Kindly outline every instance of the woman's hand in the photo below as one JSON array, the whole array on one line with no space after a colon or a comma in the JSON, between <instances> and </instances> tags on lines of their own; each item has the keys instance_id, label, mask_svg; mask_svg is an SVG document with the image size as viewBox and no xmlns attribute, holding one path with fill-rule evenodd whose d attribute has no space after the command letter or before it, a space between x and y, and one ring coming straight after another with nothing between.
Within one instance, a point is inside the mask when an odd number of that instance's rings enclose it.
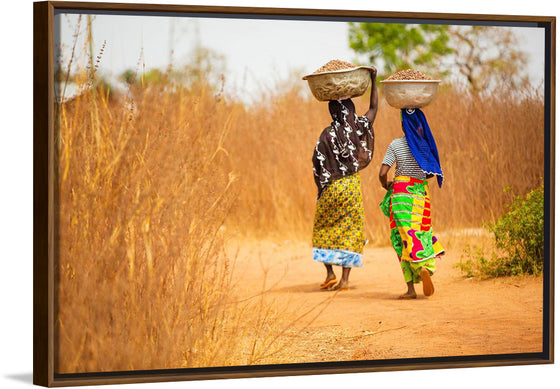
<instances>
[{"instance_id":1,"label":"woman's hand","mask_svg":"<svg viewBox=\"0 0 560 389\"><path fill-rule=\"evenodd\" d=\"M383 164L382 163L379 173L379 180L381 184L384 189L388 190L393 183L392 181L388 181L387 179L387 175L389 171L390 167L390 166Z\"/></svg>"},{"instance_id":2,"label":"woman's hand","mask_svg":"<svg viewBox=\"0 0 560 389\"><path fill-rule=\"evenodd\" d=\"M373 67L369 69L370 71L370 75L373 82L375 82L377 74L377 69Z\"/></svg>"},{"instance_id":3,"label":"woman's hand","mask_svg":"<svg viewBox=\"0 0 560 389\"><path fill-rule=\"evenodd\" d=\"M387 182L386 182L384 186L383 186L385 190L389 190L392 186L393 185L393 181L389 181Z\"/></svg>"}]
</instances>

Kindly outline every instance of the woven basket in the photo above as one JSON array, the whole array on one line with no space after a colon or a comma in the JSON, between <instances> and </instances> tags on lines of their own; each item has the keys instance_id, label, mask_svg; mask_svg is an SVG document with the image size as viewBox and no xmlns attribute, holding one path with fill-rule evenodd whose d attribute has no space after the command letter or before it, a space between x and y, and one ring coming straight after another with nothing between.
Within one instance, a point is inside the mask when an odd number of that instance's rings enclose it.
<instances>
[{"instance_id":1,"label":"woven basket","mask_svg":"<svg viewBox=\"0 0 560 389\"><path fill-rule=\"evenodd\" d=\"M432 102L435 99L438 87L441 80L385 80L381 82L386 101L393 107L398 109L419 108L426 106Z\"/></svg>"},{"instance_id":2,"label":"woven basket","mask_svg":"<svg viewBox=\"0 0 560 389\"><path fill-rule=\"evenodd\" d=\"M308 81L309 88L316 99L322 101L337 100L343 98L351 98L363 95L367 90L371 83L370 69L374 69L366 66L360 66L358 67L319 73L314 73L306 75L301 79Z\"/></svg>"}]
</instances>

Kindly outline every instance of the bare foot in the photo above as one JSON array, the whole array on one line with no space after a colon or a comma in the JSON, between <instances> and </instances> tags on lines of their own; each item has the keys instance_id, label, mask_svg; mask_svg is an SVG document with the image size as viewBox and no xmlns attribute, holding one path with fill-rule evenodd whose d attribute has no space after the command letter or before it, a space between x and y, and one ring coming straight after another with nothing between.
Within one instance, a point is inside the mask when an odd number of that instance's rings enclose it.
<instances>
[{"instance_id":1,"label":"bare foot","mask_svg":"<svg viewBox=\"0 0 560 389\"><path fill-rule=\"evenodd\" d=\"M404 294L400 296L399 295L399 299L407 300L410 299L416 299L417 295L415 292L408 292Z\"/></svg>"},{"instance_id":2,"label":"bare foot","mask_svg":"<svg viewBox=\"0 0 560 389\"><path fill-rule=\"evenodd\" d=\"M341 280L338 284L331 286L326 290L333 291L342 290L340 291L348 290L348 282L346 282Z\"/></svg>"},{"instance_id":3,"label":"bare foot","mask_svg":"<svg viewBox=\"0 0 560 389\"><path fill-rule=\"evenodd\" d=\"M423 288L423 292L425 296L430 296L434 294L435 290L434 286L433 285L429 271L425 268L422 268L420 272L420 276L422 280Z\"/></svg>"}]
</instances>

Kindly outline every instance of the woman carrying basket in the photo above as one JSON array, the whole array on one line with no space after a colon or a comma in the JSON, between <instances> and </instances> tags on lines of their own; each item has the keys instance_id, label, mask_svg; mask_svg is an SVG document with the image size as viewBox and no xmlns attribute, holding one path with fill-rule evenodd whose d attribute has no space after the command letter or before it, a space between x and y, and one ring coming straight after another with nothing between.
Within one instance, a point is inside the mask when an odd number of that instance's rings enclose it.
<instances>
[{"instance_id":1,"label":"woman carrying basket","mask_svg":"<svg viewBox=\"0 0 560 389\"><path fill-rule=\"evenodd\" d=\"M329 290L344 290L348 288L348 280L351 267L362 267L362 255L365 242L364 227L364 212L359 171L370 164L374 149L374 138L373 123L377 112L378 100L375 69L371 69L371 90L369 108L365 115L357 117L354 105L350 98L329 101L329 109L332 119L331 125L323 130L316 145L312 158L314 177L318 190L313 230L313 259L324 264L328 275L319 288ZM338 284L332 265L342 266L342 276Z\"/></svg>"},{"instance_id":2,"label":"woman carrying basket","mask_svg":"<svg viewBox=\"0 0 560 389\"><path fill-rule=\"evenodd\" d=\"M416 299L414 284L422 281L424 296L430 296L435 292L431 277L435 271L435 258L444 254L444 250L432 231L430 196L427 179L436 176L439 187L443 186L443 177L437 147L423 112L419 109L401 109L401 115L404 137L394 139L387 149L379 174L381 185L388 191L380 206L385 215L390 218L391 240L401 266L408 289L406 293L400 296L401 299ZM388 182L387 178L388 170L396 163L394 182Z\"/></svg>"}]
</instances>

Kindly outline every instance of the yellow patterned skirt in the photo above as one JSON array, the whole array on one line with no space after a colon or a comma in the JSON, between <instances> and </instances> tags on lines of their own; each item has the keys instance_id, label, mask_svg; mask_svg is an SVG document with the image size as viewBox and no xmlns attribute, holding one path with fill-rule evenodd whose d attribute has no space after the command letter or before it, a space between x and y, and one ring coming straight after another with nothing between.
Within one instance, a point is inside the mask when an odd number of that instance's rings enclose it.
<instances>
[{"instance_id":1,"label":"yellow patterned skirt","mask_svg":"<svg viewBox=\"0 0 560 389\"><path fill-rule=\"evenodd\" d=\"M313 256L314 260L322 263L347 267L362 267L363 247L365 243L364 224L364 211L360 176L358 172L332 182L323 192L316 204L316 209L313 230Z\"/></svg>"}]
</instances>

